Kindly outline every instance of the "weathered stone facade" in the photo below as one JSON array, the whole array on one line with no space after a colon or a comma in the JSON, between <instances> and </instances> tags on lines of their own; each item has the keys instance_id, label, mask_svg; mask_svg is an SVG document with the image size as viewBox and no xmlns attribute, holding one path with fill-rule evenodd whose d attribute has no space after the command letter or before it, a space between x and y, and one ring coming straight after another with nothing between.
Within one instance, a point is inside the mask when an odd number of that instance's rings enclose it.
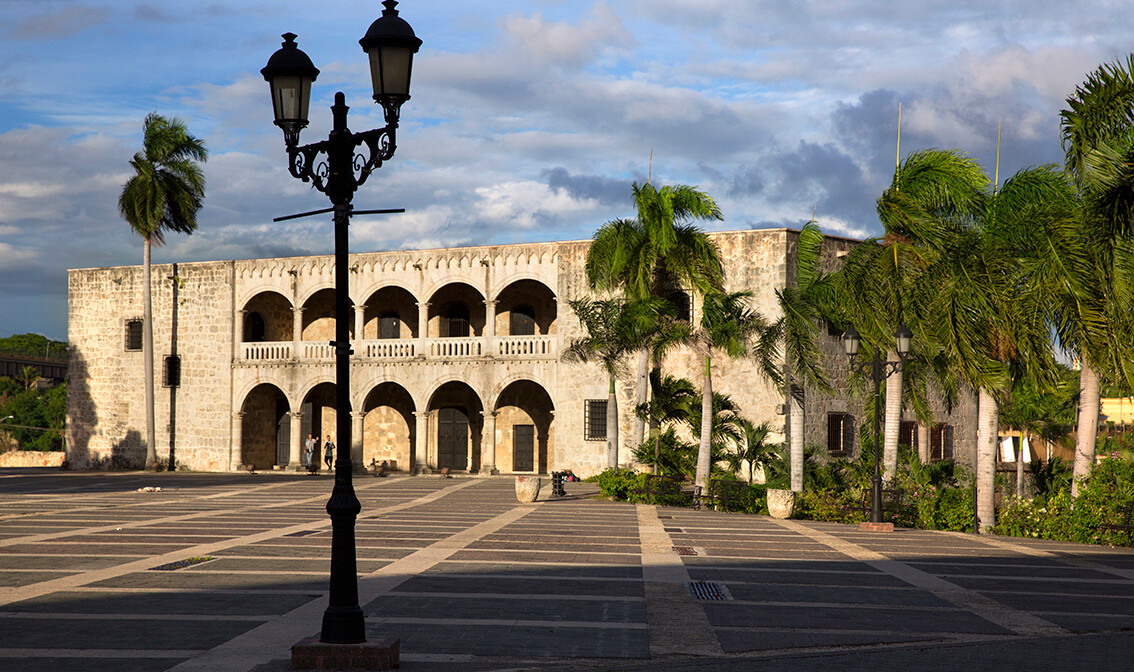
<instances>
[{"instance_id":1,"label":"weathered stone facade","mask_svg":"<svg viewBox=\"0 0 1134 672\"><path fill-rule=\"evenodd\" d=\"M351 422L355 466L386 460L403 470L449 469L483 473L544 473L567 468L586 476L605 468L605 442L584 439L584 403L607 398L607 381L599 366L563 363L559 357L570 340L583 334L568 301L590 295L583 270L588 241L351 254L352 350L350 417L338 418L334 405L333 256L321 256L155 265L152 270L158 456L197 470L297 468L307 434L334 438L336 421ZM142 271L140 267L70 270L69 287L68 460L77 467L115 463L140 465L145 453L142 353L130 347L130 322L141 318ZM787 284L798 231L774 229L712 233L725 261L728 290L753 290L755 308L773 320L779 314L774 290ZM731 395L746 417L786 429L785 395L762 377L752 362L713 358L714 390ZM806 394L806 443L826 446L830 413L861 415L862 396L846 396L846 361L837 337L829 336L823 346L841 394ZM626 456L633 422L633 381L629 376L618 384L618 422ZM668 356L664 371L701 385L699 358L689 349ZM163 363L170 354L180 356L180 386L163 386ZM959 458L971 453L975 439L960 431L960 421L953 445ZM826 250L830 263L856 242L829 237ZM699 319L699 306L694 299L691 319Z\"/></svg>"}]
</instances>

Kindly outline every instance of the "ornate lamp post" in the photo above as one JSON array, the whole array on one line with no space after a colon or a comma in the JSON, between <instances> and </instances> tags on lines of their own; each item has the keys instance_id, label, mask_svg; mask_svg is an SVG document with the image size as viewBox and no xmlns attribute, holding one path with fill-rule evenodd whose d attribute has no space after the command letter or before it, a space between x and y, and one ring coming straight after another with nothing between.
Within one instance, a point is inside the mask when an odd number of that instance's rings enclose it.
<instances>
[{"instance_id":1,"label":"ornate lamp post","mask_svg":"<svg viewBox=\"0 0 1134 672\"><path fill-rule=\"evenodd\" d=\"M394 212L401 210L353 211L352 195L382 163L394 156L400 107L408 98L413 56L422 44L408 23L398 16L396 0L386 0L381 17L375 20L359 43L369 56L375 101L382 106L387 126L355 134L347 128L347 108L343 92L336 92L333 108L333 127L326 140L299 146L299 133L307 126L311 84L319 73L306 54L297 48L294 33L285 33L282 48L275 52L261 72L270 85L276 125L283 129L291 175L309 183L328 196L334 207L278 219L333 212L335 231L335 268L336 370L337 450L334 488L326 507L333 527L329 605L323 616L321 642L335 644L352 644L366 642L364 615L358 603L355 538L355 520L361 508L352 484L350 401L350 313L348 247L348 227L351 214Z\"/></svg>"},{"instance_id":2,"label":"ornate lamp post","mask_svg":"<svg viewBox=\"0 0 1134 672\"><path fill-rule=\"evenodd\" d=\"M881 490L882 482L880 461L881 455L880 419L881 411L881 382L897 371L908 358L913 334L905 324L900 324L895 333L896 345L899 361L892 362L883 359L880 350L875 348L871 361L856 360L861 341L859 333L852 325L842 336L845 351L855 371L861 375L869 368L874 388L874 407L873 430L875 452L872 485L871 523L882 523L882 503Z\"/></svg>"}]
</instances>

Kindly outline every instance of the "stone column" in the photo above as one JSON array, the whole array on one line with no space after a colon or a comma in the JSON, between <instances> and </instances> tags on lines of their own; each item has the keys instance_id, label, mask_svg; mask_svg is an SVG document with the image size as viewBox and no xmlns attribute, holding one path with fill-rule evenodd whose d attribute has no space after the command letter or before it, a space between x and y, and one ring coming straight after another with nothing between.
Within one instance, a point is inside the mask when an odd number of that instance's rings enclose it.
<instances>
[{"instance_id":1,"label":"stone column","mask_svg":"<svg viewBox=\"0 0 1134 672\"><path fill-rule=\"evenodd\" d=\"M490 356L496 356L497 353L495 347L496 325L495 307L497 302L494 300L489 300L485 302L486 318L484 334L486 353Z\"/></svg>"},{"instance_id":2,"label":"stone column","mask_svg":"<svg viewBox=\"0 0 1134 672\"><path fill-rule=\"evenodd\" d=\"M244 317L247 311L242 310L236 310L234 317L234 327L235 359L240 360L244 359L243 342Z\"/></svg>"},{"instance_id":3,"label":"stone column","mask_svg":"<svg viewBox=\"0 0 1134 672\"><path fill-rule=\"evenodd\" d=\"M415 420L415 429L414 462L412 473L419 474L427 473L428 457L428 433L429 427L428 416L429 412L414 412Z\"/></svg>"},{"instance_id":4,"label":"stone column","mask_svg":"<svg viewBox=\"0 0 1134 672\"><path fill-rule=\"evenodd\" d=\"M352 464L352 469L354 473L365 473L367 470L367 465L363 463L363 434L365 413L360 411L351 411L352 433L351 458Z\"/></svg>"},{"instance_id":5,"label":"stone column","mask_svg":"<svg viewBox=\"0 0 1134 672\"><path fill-rule=\"evenodd\" d=\"M302 356L302 352L300 348L302 339L302 324L303 308L298 306L293 309L293 343L292 358L298 359Z\"/></svg>"},{"instance_id":6,"label":"stone column","mask_svg":"<svg viewBox=\"0 0 1134 672\"><path fill-rule=\"evenodd\" d=\"M490 475L499 473L495 463L496 443L496 421L498 413L494 411L482 412L484 420L481 455L481 462L480 475Z\"/></svg>"},{"instance_id":7,"label":"stone column","mask_svg":"<svg viewBox=\"0 0 1134 672\"><path fill-rule=\"evenodd\" d=\"M365 321L365 305L355 305L355 318L354 339L356 343L362 341ZM356 346L356 352L360 349Z\"/></svg>"},{"instance_id":8,"label":"stone column","mask_svg":"<svg viewBox=\"0 0 1134 672\"><path fill-rule=\"evenodd\" d=\"M302 412L290 412L290 429L289 462L287 466L288 470L298 471L302 470L301 457L301 452L306 437L302 436Z\"/></svg>"},{"instance_id":9,"label":"stone column","mask_svg":"<svg viewBox=\"0 0 1134 672\"><path fill-rule=\"evenodd\" d=\"M429 302L418 302L418 356L423 357L427 356L428 322L428 318Z\"/></svg>"},{"instance_id":10,"label":"stone column","mask_svg":"<svg viewBox=\"0 0 1134 672\"><path fill-rule=\"evenodd\" d=\"M236 464L238 470L243 462L242 451L243 412L238 411L232 413L233 421L232 423L231 452L234 458L230 460L230 464Z\"/></svg>"}]
</instances>

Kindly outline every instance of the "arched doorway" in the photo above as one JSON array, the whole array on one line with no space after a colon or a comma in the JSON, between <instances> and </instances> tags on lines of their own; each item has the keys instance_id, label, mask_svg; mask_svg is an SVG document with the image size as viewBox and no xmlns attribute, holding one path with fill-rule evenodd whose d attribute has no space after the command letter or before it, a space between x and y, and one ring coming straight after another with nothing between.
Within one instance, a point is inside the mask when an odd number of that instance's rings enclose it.
<instances>
[{"instance_id":1,"label":"arched doorway","mask_svg":"<svg viewBox=\"0 0 1134 672\"><path fill-rule=\"evenodd\" d=\"M455 471L476 471L480 465L483 425L483 405L475 391L464 382L450 382L443 385L434 393L429 406L434 418L429 463L439 469L448 468Z\"/></svg>"},{"instance_id":2,"label":"arched doorway","mask_svg":"<svg viewBox=\"0 0 1134 672\"><path fill-rule=\"evenodd\" d=\"M290 431L290 408L286 396L279 388L271 384L261 384L256 387L246 396L242 406L243 417L241 424L241 463L247 465L251 465L258 469L269 469L276 465L287 465L289 461Z\"/></svg>"},{"instance_id":3,"label":"arched doorway","mask_svg":"<svg viewBox=\"0 0 1134 672\"><path fill-rule=\"evenodd\" d=\"M337 429L336 389L334 383L319 383L305 394L300 409L302 413L300 424L301 428L301 437L305 440L308 434L318 439L320 447L329 439L337 443ZM316 464L322 464L322 449L317 447L314 457Z\"/></svg>"},{"instance_id":4,"label":"arched doorway","mask_svg":"<svg viewBox=\"0 0 1134 672\"><path fill-rule=\"evenodd\" d=\"M413 459L417 439L413 399L405 389L396 383L388 382L376 386L367 396L363 406L363 449L362 460L364 467L374 461L380 463L384 461L392 468L402 471L410 471L414 468Z\"/></svg>"},{"instance_id":5,"label":"arched doorway","mask_svg":"<svg viewBox=\"0 0 1134 672\"><path fill-rule=\"evenodd\" d=\"M510 383L501 393L496 404L496 434L499 438L495 448L496 465L502 470L517 473L548 473L548 464L553 462L553 445L551 427L554 415L554 407L550 397L540 384L526 380Z\"/></svg>"}]
</instances>

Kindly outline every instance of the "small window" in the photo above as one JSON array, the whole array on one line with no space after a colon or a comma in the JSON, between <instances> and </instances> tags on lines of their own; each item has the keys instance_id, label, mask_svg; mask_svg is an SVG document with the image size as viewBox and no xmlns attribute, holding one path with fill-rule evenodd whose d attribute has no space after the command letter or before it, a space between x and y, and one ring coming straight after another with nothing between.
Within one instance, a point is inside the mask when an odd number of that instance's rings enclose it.
<instances>
[{"instance_id":1,"label":"small window","mask_svg":"<svg viewBox=\"0 0 1134 672\"><path fill-rule=\"evenodd\" d=\"M445 333L446 337L468 337L470 334L469 322L470 316L468 308L462 304L454 304L448 310L446 314L446 321L447 323Z\"/></svg>"},{"instance_id":2,"label":"small window","mask_svg":"<svg viewBox=\"0 0 1134 672\"><path fill-rule=\"evenodd\" d=\"M125 351L139 351L143 349L143 320L139 319L131 319L126 321L125 326Z\"/></svg>"},{"instance_id":3,"label":"small window","mask_svg":"<svg viewBox=\"0 0 1134 672\"><path fill-rule=\"evenodd\" d=\"M602 441L606 440L607 436L606 426L608 401L604 399L600 400L586 400L584 411L584 439L588 441Z\"/></svg>"},{"instance_id":4,"label":"small window","mask_svg":"<svg viewBox=\"0 0 1134 672\"><path fill-rule=\"evenodd\" d=\"M263 316L258 312L253 311L246 315L244 324L245 328L244 339L245 342L264 342L266 334L266 325Z\"/></svg>"},{"instance_id":5,"label":"small window","mask_svg":"<svg viewBox=\"0 0 1134 672\"><path fill-rule=\"evenodd\" d=\"M848 413L828 413L828 453L834 456L846 456L853 443L853 419Z\"/></svg>"},{"instance_id":6,"label":"small window","mask_svg":"<svg viewBox=\"0 0 1134 672\"><path fill-rule=\"evenodd\" d=\"M163 386L173 388L180 387L181 371L181 359L179 355L169 355L164 358L163 377Z\"/></svg>"},{"instance_id":7,"label":"small window","mask_svg":"<svg viewBox=\"0 0 1134 672\"><path fill-rule=\"evenodd\" d=\"M510 335L535 335L536 331L535 314L531 306L525 305L519 305L511 311L510 324Z\"/></svg>"},{"instance_id":8,"label":"small window","mask_svg":"<svg viewBox=\"0 0 1134 672\"><path fill-rule=\"evenodd\" d=\"M919 428L917 422L911 421L902 421L899 427L899 444L915 449L918 447L919 435Z\"/></svg>"},{"instance_id":9,"label":"small window","mask_svg":"<svg viewBox=\"0 0 1134 672\"><path fill-rule=\"evenodd\" d=\"M930 456L931 460L944 460L953 458L953 426L945 424L937 424L931 429L930 444Z\"/></svg>"},{"instance_id":10,"label":"small window","mask_svg":"<svg viewBox=\"0 0 1134 672\"><path fill-rule=\"evenodd\" d=\"M379 319L379 339L400 339L401 325L400 315L396 312L388 311L382 313Z\"/></svg>"},{"instance_id":11,"label":"small window","mask_svg":"<svg viewBox=\"0 0 1134 672\"><path fill-rule=\"evenodd\" d=\"M679 290L670 292L665 299L672 304L675 310L676 318L680 321L691 322L691 303L689 293Z\"/></svg>"}]
</instances>

